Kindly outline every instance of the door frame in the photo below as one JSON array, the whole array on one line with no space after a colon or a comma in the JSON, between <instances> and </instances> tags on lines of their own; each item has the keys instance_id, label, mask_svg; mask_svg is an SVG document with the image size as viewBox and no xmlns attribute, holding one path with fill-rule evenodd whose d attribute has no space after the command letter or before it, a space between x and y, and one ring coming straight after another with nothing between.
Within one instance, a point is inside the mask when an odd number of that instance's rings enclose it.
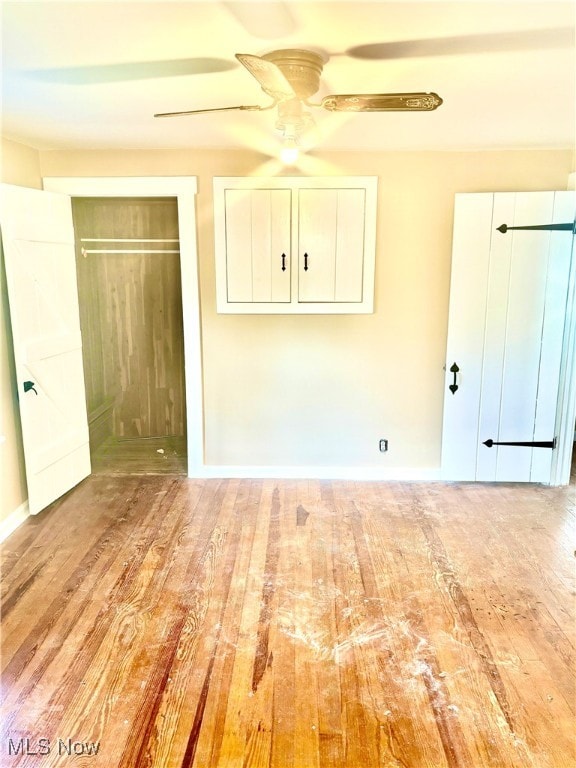
<instances>
[{"instance_id":1,"label":"door frame","mask_svg":"<svg viewBox=\"0 0 576 768\"><path fill-rule=\"evenodd\" d=\"M197 177L183 177L43 177L43 190L62 193L74 197L173 197L177 199L180 246L180 256L184 341L184 365L187 424L187 460L189 477L205 477L204 452L203 386L201 344L201 333L195 199L197 192Z\"/></svg>"}]
</instances>

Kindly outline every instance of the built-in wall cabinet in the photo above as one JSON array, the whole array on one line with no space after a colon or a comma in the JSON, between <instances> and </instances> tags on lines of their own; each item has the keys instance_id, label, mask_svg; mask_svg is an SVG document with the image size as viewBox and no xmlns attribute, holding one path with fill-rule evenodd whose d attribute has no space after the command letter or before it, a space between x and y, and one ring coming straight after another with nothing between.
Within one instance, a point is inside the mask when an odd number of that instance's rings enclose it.
<instances>
[{"instance_id":1,"label":"built-in wall cabinet","mask_svg":"<svg viewBox=\"0 0 576 768\"><path fill-rule=\"evenodd\" d=\"M372 313L374 304L374 283L377 177L281 177L270 179L232 177L216 177L214 181L214 208L217 302L218 313Z\"/></svg>"}]
</instances>

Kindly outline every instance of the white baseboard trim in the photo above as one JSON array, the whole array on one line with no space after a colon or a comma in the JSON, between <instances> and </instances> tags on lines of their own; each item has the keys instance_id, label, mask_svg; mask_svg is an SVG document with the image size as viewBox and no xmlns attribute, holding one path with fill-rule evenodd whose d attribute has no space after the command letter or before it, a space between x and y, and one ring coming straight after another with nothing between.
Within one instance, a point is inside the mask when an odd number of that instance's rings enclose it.
<instances>
[{"instance_id":1,"label":"white baseboard trim","mask_svg":"<svg viewBox=\"0 0 576 768\"><path fill-rule=\"evenodd\" d=\"M331 466L282 466L204 465L193 469L189 476L200 479L232 478L249 479L305 479L328 480L430 482L436 482L440 480L440 468L398 468Z\"/></svg>"},{"instance_id":2,"label":"white baseboard trim","mask_svg":"<svg viewBox=\"0 0 576 768\"><path fill-rule=\"evenodd\" d=\"M30 515L28 501L25 501L4 520L0 524L0 543L6 540Z\"/></svg>"}]
</instances>

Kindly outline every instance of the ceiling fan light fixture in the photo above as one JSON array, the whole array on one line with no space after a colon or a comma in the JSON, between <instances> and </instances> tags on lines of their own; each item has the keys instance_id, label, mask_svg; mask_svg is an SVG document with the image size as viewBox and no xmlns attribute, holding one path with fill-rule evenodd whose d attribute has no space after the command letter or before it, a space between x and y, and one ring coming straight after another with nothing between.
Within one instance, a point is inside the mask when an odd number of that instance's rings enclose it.
<instances>
[{"instance_id":1,"label":"ceiling fan light fixture","mask_svg":"<svg viewBox=\"0 0 576 768\"><path fill-rule=\"evenodd\" d=\"M289 166L297 163L299 156L299 146L295 137L285 137L280 153L280 158L283 164Z\"/></svg>"},{"instance_id":2,"label":"ceiling fan light fixture","mask_svg":"<svg viewBox=\"0 0 576 768\"><path fill-rule=\"evenodd\" d=\"M305 111L301 101L297 99L292 99L278 104L278 118L275 125L276 129L282 133L284 137L291 135L298 137L309 127L313 124L313 120L309 112Z\"/></svg>"},{"instance_id":3,"label":"ceiling fan light fixture","mask_svg":"<svg viewBox=\"0 0 576 768\"><path fill-rule=\"evenodd\" d=\"M306 130L313 122L309 113L305 112L302 107L302 103L297 99L291 99L278 105L278 119L276 123L276 129L281 133L283 140L282 147L280 153L280 159L284 165L294 165L298 160L300 149L300 141L301 137Z\"/></svg>"}]
</instances>

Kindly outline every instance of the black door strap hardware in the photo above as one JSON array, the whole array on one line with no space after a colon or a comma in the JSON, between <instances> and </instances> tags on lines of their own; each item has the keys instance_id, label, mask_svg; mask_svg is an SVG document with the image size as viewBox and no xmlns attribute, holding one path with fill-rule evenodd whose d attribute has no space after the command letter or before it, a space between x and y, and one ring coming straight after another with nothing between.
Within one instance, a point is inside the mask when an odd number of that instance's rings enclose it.
<instances>
[{"instance_id":1,"label":"black door strap hardware","mask_svg":"<svg viewBox=\"0 0 576 768\"><path fill-rule=\"evenodd\" d=\"M25 381L23 384L24 391L25 393L31 390L37 395L39 394L35 388L35 383L31 381Z\"/></svg>"},{"instance_id":2,"label":"black door strap hardware","mask_svg":"<svg viewBox=\"0 0 576 768\"><path fill-rule=\"evenodd\" d=\"M513 442L499 442L489 439L482 443L489 448L497 445L523 447L533 447L554 449L556 446L556 437L553 441Z\"/></svg>"},{"instance_id":3,"label":"black door strap hardware","mask_svg":"<svg viewBox=\"0 0 576 768\"><path fill-rule=\"evenodd\" d=\"M453 383L449 385L449 388L453 395L458 390L458 386L456 382L458 377L456 375L460 369L455 362L449 369L451 373L453 373L454 378Z\"/></svg>"},{"instance_id":4,"label":"black door strap hardware","mask_svg":"<svg viewBox=\"0 0 576 768\"><path fill-rule=\"evenodd\" d=\"M509 230L536 230L559 231L570 231L576 235L576 221L573 222L553 224L520 226L510 226L503 224L496 229L504 234Z\"/></svg>"}]
</instances>

